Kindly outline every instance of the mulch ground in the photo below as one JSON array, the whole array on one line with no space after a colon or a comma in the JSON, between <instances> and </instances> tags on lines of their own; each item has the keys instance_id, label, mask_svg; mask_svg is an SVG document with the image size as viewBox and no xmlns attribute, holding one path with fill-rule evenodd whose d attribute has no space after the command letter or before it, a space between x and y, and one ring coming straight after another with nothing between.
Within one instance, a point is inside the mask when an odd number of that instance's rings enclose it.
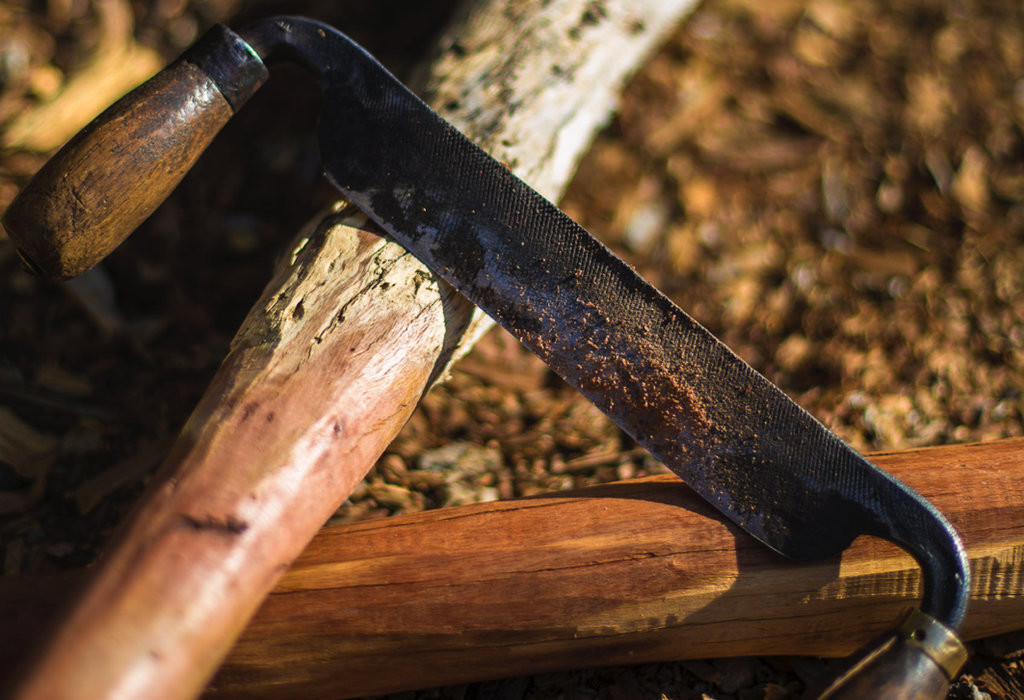
<instances>
[{"instance_id":1,"label":"mulch ground","mask_svg":"<svg viewBox=\"0 0 1024 700\"><path fill-rule=\"evenodd\" d=\"M712 331L855 447L870 451L1024 435L1024 7L1014 2L915 0L706 0L629 85L619 114L586 157L562 205ZM37 573L80 567L92 560L156 466L225 354L231 337L292 233L334 195L317 176L315 91L299 80L271 83L223 134L165 207L97 270L66 286L40 282L19 267L11 246L0 241L0 541L2 573ZM423 403L399 437L336 518L345 521L588 485L664 470L508 336L494 330ZM178 1L129 5L121 0L34 2L15 0L0 5L0 210L45 159L11 126L37 105L54 97L101 47L131 38L166 61L212 22L284 12L316 16L343 27L401 74L423 52L446 17L441 4L288 2ZM834 665L808 657L697 661L552 674L407 694L419 698L793 698ZM1024 697L1024 635L1015 634L973 643L974 656L951 698Z\"/></svg>"}]
</instances>

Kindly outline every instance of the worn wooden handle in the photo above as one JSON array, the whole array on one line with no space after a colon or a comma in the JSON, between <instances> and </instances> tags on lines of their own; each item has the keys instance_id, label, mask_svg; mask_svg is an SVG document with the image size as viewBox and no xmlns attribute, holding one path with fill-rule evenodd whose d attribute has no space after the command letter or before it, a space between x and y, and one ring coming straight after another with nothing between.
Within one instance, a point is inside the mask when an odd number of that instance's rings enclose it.
<instances>
[{"instance_id":1,"label":"worn wooden handle","mask_svg":"<svg viewBox=\"0 0 1024 700\"><path fill-rule=\"evenodd\" d=\"M865 654L821 695L821 700L859 700L863 698L875 698L879 700L941 700L947 696L949 685L967 659L967 651L954 632L924 613L914 610L902 625Z\"/></svg>"},{"instance_id":2,"label":"worn wooden handle","mask_svg":"<svg viewBox=\"0 0 1024 700\"><path fill-rule=\"evenodd\" d=\"M37 174L10 205L4 217L4 226L26 263L38 273L51 278L66 279L84 272L108 255L164 201L239 106L265 80L266 70L256 55L239 49L240 38L219 25L190 52L110 107L71 140Z\"/></svg>"}]
</instances>

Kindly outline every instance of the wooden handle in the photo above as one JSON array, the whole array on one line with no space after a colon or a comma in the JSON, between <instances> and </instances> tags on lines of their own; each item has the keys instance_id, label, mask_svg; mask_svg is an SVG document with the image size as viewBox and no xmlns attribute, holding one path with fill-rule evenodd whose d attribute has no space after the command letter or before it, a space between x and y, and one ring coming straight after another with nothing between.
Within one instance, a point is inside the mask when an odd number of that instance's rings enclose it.
<instances>
[{"instance_id":1,"label":"wooden handle","mask_svg":"<svg viewBox=\"0 0 1024 700\"><path fill-rule=\"evenodd\" d=\"M84 272L108 255L164 201L239 106L265 80L266 70L255 53L239 49L240 38L219 25L203 38L191 52L115 103L66 144L36 175L12 203L4 216L4 226L26 263L42 276L64 280Z\"/></svg>"},{"instance_id":2,"label":"wooden handle","mask_svg":"<svg viewBox=\"0 0 1024 700\"><path fill-rule=\"evenodd\" d=\"M967 651L954 632L926 614L915 609L898 629L865 654L821 695L821 700L859 700L865 698L874 698L878 700L941 700L947 696L949 685L967 659Z\"/></svg>"}]
</instances>

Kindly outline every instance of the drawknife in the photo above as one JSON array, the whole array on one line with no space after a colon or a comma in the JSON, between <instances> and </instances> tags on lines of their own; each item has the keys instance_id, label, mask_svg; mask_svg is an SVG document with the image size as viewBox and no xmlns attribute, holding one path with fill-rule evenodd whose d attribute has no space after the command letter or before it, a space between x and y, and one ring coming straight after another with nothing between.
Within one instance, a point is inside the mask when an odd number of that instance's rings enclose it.
<instances>
[{"instance_id":1,"label":"drawknife","mask_svg":"<svg viewBox=\"0 0 1024 700\"><path fill-rule=\"evenodd\" d=\"M162 201L209 141L196 137L221 126L208 116L218 92L233 114L267 78L266 62L293 61L317 74L324 94L319 134L324 172L334 185L394 239L493 318L734 523L772 549L798 562L837 556L859 535L882 537L906 549L921 566L924 581L922 603L890 634L870 649L824 693L826 697L941 698L967 657L957 635L965 614L969 577L964 551L953 528L927 501L855 452L637 274L596 239L431 110L362 48L330 26L302 17L278 17L258 22L236 33L219 25L148 84L161 100L148 102L144 110L174 113L174 121L140 118L133 93L75 138L30 183L6 212L4 224L28 264L47 276L65 278L87 269L110 251ZM131 195L131 206L105 198L90 207L81 194L103 178L87 166L104 149L105 129L146 149L139 193Z\"/></svg>"}]
</instances>

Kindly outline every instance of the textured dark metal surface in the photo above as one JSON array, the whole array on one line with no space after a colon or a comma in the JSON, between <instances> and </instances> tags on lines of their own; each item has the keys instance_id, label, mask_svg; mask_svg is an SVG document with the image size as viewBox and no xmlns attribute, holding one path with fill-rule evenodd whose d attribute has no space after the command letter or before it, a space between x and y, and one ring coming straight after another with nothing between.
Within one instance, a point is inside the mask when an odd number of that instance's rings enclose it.
<instances>
[{"instance_id":1,"label":"textured dark metal surface","mask_svg":"<svg viewBox=\"0 0 1024 700\"><path fill-rule=\"evenodd\" d=\"M319 136L326 174L343 193L419 259L493 317L719 510L766 545L795 560L815 560L838 554L861 534L876 535L900 544L916 557L925 573L923 611L958 629L966 606L968 573L964 553L954 530L930 504L848 447L644 280L593 237L429 109L362 49L331 27L301 18L274 18L245 29L241 35L269 60L297 60L318 73L325 93Z\"/></svg>"},{"instance_id":2,"label":"textured dark metal surface","mask_svg":"<svg viewBox=\"0 0 1024 700\"><path fill-rule=\"evenodd\" d=\"M197 66L212 80L235 113L263 85L269 76L269 72L263 62L250 45L228 28L222 25L215 25L210 30L185 52L182 59Z\"/></svg>"}]
</instances>

